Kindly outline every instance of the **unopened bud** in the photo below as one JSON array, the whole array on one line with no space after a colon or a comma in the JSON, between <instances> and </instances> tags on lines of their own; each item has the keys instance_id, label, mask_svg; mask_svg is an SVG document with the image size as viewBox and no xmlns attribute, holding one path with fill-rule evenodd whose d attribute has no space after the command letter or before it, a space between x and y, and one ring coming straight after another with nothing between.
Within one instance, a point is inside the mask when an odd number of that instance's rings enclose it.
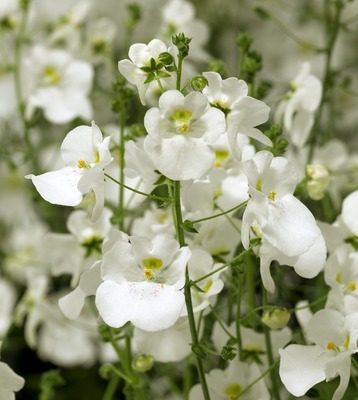
<instances>
[{"instance_id":1,"label":"unopened bud","mask_svg":"<svg viewBox=\"0 0 358 400\"><path fill-rule=\"evenodd\" d=\"M327 169L323 165L317 164L309 164L306 168L306 175L308 179L307 184L307 191L310 197L315 200L319 200L323 198L326 190L329 184L330 179L330 175Z\"/></svg>"},{"instance_id":2,"label":"unopened bud","mask_svg":"<svg viewBox=\"0 0 358 400\"><path fill-rule=\"evenodd\" d=\"M265 312L262 318L262 322L271 329L276 330L284 328L287 324L290 318L290 313L287 309L283 308L274 308L276 309L270 310Z\"/></svg>"},{"instance_id":3,"label":"unopened bud","mask_svg":"<svg viewBox=\"0 0 358 400\"><path fill-rule=\"evenodd\" d=\"M164 52L160 54L158 59L160 63L164 64L166 66L171 65L173 62L173 56L168 52Z\"/></svg>"},{"instance_id":4,"label":"unopened bud","mask_svg":"<svg viewBox=\"0 0 358 400\"><path fill-rule=\"evenodd\" d=\"M154 364L154 360L152 356L143 354L136 357L133 361L133 369L139 372L146 372L150 370L153 366Z\"/></svg>"},{"instance_id":5,"label":"unopened bud","mask_svg":"<svg viewBox=\"0 0 358 400\"><path fill-rule=\"evenodd\" d=\"M197 76L191 79L191 86L194 91L202 91L208 84L208 82L206 78L202 76Z\"/></svg>"}]
</instances>

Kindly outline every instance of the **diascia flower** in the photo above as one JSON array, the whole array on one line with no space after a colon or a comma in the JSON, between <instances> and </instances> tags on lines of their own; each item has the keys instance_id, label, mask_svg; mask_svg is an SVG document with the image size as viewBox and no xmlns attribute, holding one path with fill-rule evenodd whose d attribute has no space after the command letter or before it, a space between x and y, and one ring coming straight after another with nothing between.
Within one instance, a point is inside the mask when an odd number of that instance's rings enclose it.
<instances>
[{"instance_id":1,"label":"diascia flower","mask_svg":"<svg viewBox=\"0 0 358 400\"><path fill-rule=\"evenodd\" d=\"M307 326L306 331L307 339L315 344L312 345L300 345L292 344L280 350L280 355L281 359L279 372L281 379L287 390L295 396L302 396L311 388L318 383L324 380L328 381L338 376L340 377L340 382L331 400L341 400L350 380L351 355L358 352L357 344L358 334L358 312L345 317L335 310L330 310L324 309L319 311L312 317Z\"/></svg>"},{"instance_id":2,"label":"diascia flower","mask_svg":"<svg viewBox=\"0 0 358 400\"><path fill-rule=\"evenodd\" d=\"M104 139L98 126L92 123L92 126L78 126L67 134L61 146L61 155L66 166L58 170L45 173L41 175L27 175L26 178L31 179L40 195L47 201L53 204L69 206L75 206L81 203L84 194L92 190L94 191L96 198L96 204L93 211L92 219L97 219L100 215L102 211L104 202L104 177L103 168L107 166L112 160L109 149L110 136Z\"/></svg>"},{"instance_id":3,"label":"diascia flower","mask_svg":"<svg viewBox=\"0 0 358 400\"><path fill-rule=\"evenodd\" d=\"M35 108L41 108L46 118L53 123L62 124L69 122L75 118L80 117L88 121L92 116L92 107L88 97L92 87L93 71L92 66L86 62L74 59L69 53L63 50L50 50L40 46L37 46L33 48L25 62L24 76L26 81L28 96L26 113L30 118Z\"/></svg>"},{"instance_id":4,"label":"diascia flower","mask_svg":"<svg viewBox=\"0 0 358 400\"><path fill-rule=\"evenodd\" d=\"M215 72L206 72L202 74L208 80L208 85L204 88L203 92L207 97L211 105L221 110L225 113L227 122L227 131L230 146L234 155L240 159L241 155L238 141L239 137L243 135L254 139L268 146L272 146L271 140L255 127L266 122L269 116L270 108L263 102L248 96L248 87L245 81L233 77L223 80L219 74Z\"/></svg>"},{"instance_id":5,"label":"diascia flower","mask_svg":"<svg viewBox=\"0 0 358 400\"><path fill-rule=\"evenodd\" d=\"M314 113L317 109L320 103L322 94L322 85L320 80L309 72L311 68L309 62L304 62L298 74L291 83L291 89L280 104L275 115L277 120L283 120L283 125L285 130L289 135L294 145L301 147L305 144L314 122Z\"/></svg>"},{"instance_id":6,"label":"diascia flower","mask_svg":"<svg viewBox=\"0 0 358 400\"><path fill-rule=\"evenodd\" d=\"M184 306L184 295L182 290L185 280L185 268L191 253L188 247L180 248L176 240L165 234L156 236L152 239L141 237L130 237L118 231L117 235L112 235L111 243L105 243L102 267L102 277L103 281L98 288L96 294L96 304L100 314L106 324L117 328L122 326L130 320L135 326L146 331L155 331L170 328L178 319Z\"/></svg>"},{"instance_id":7,"label":"diascia flower","mask_svg":"<svg viewBox=\"0 0 358 400\"><path fill-rule=\"evenodd\" d=\"M318 274L323 267L326 257L326 244L313 216L303 203L292 195L297 183L296 171L285 157L273 157L273 153L262 151L256 154L253 159L244 163L244 170L248 178L249 185L250 199L244 213L242 223L242 242L245 248L249 247L250 233L263 240L259 250L260 262L260 271L264 286L270 292L274 291L275 286L270 271L271 261L276 260L285 265L291 265L299 275L305 278L312 278Z\"/></svg>"},{"instance_id":8,"label":"diascia flower","mask_svg":"<svg viewBox=\"0 0 358 400\"><path fill-rule=\"evenodd\" d=\"M129 47L129 59L125 59L118 62L118 68L121 74L131 83L137 87L139 96L143 105L147 104L145 99L146 93L149 87L149 82L146 82L148 75L142 68L149 67L152 58L157 62L160 54L169 50L165 43L158 39L154 39L147 44L141 43L136 43ZM162 75L170 75L166 73Z\"/></svg>"},{"instance_id":9,"label":"diascia flower","mask_svg":"<svg viewBox=\"0 0 358 400\"><path fill-rule=\"evenodd\" d=\"M176 90L169 90L162 95L159 100L159 108L154 107L146 112L144 123L149 135L144 140L144 148L151 158L156 168L164 175L173 180L187 180L199 178L209 171L215 160L215 151L210 147L226 130L225 117L222 111L209 106L207 99L202 93L193 92L185 97L182 93Z\"/></svg>"},{"instance_id":10,"label":"diascia flower","mask_svg":"<svg viewBox=\"0 0 358 400\"><path fill-rule=\"evenodd\" d=\"M23 378L18 375L4 362L0 362L0 398L3 400L11 400L15 399L14 392L21 390L25 382Z\"/></svg>"}]
</instances>

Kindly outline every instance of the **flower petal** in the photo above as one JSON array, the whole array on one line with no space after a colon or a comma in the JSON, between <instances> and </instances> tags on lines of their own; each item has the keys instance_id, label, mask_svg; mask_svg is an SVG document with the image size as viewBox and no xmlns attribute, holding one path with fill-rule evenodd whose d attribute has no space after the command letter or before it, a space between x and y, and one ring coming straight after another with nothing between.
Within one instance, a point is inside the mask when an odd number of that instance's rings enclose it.
<instances>
[{"instance_id":1,"label":"flower petal","mask_svg":"<svg viewBox=\"0 0 358 400\"><path fill-rule=\"evenodd\" d=\"M184 294L172 286L148 282L122 282L121 284L111 281L106 281L99 286L96 295L96 305L101 316L107 325L117 328L123 326L126 322L131 321L135 327L148 331L156 331L172 327L178 319L184 305Z\"/></svg>"},{"instance_id":2,"label":"flower petal","mask_svg":"<svg viewBox=\"0 0 358 400\"><path fill-rule=\"evenodd\" d=\"M82 200L82 194L77 188L81 175L74 169L70 167L66 167L59 170L50 172L40 175L27 175L26 178L31 179L40 195L47 201L54 204L69 206L77 206Z\"/></svg>"}]
</instances>

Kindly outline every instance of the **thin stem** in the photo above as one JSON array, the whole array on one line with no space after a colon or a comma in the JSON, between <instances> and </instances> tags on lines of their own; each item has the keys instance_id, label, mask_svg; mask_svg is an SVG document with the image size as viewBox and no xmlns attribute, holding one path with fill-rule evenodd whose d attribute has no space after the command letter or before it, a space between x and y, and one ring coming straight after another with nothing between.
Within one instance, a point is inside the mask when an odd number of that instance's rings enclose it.
<instances>
[{"instance_id":1,"label":"thin stem","mask_svg":"<svg viewBox=\"0 0 358 400\"><path fill-rule=\"evenodd\" d=\"M120 126L119 133L120 137L119 138L119 162L120 166L119 179L120 184L119 187L119 194L118 205L120 218L119 219L119 229L122 230L124 229L124 185L123 187L124 181L125 155L125 137L124 133L125 127L125 111L123 107L121 108L119 119Z\"/></svg>"},{"instance_id":2,"label":"thin stem","mask_svg":"<svg viewBox=\"0 0 358 400\"><path fill-rule=\"evenodd\" d=\"M193 281L191 281L191 285L196 284L205 279L230 266L238 261L248 253L254 247L251 247L246 250L245 250L229 262L219 267L205 275Z\"/></svg>"},{"instance_id":3,"label":"thin stem","mask_svg":"<svg viewBox=\"0 0 358 400\"><path fill-rule=\"evenodd\" d=\"M318 52L322 50L323 49L321 49L315 45L308 42L302 39L292 31L279 19L273 15L270 14L270 16L271 20L275 23L277 27L283 31L289 38L295 42L300 46L305 49L306 49Z\"/></svg>"},{"instance_id":4,"label":"thin stem","mask_svg":"<svg viewBox=\"0 0 358 400\"><path fill-rule=\"evenodd\" d=\"M247 201L244 202L239 204L233 207L220 213L207 217L202 218L197 220L191 221L192 224L194 224L202 222L213 219L218 217L223 216L241 208L242 208L247 205Z\"/></svg>"},{"instance_id":5,"label":"thin stem","mask_svg":"<svg viewBox=\"0 0 358 400\"><path fill-rule=\"evenodd\" d=\"M333 21L331 23L331 17L329 11L330 4L326 0L325 5L325 15L326 35L328 35L327 43L325 51L325 59L324 74L322 86L322 99L317 114L314 126L312 130L313 134L311 140L308 157L308 162L312 161L314 154L315 146L317 142L317 138L316 131L320 124L322 116L323 108L326 102L330 100L329 95L333 85L332 80L332 72L331 67L332 57L339 31L341 26L340 21L341 13L343 9L343 3L337 2L335 4L335 13Z\"/></svg>"},{"instance_id":6,"label":"thin stem","mask_svg":"<svg viewBox=\"0 0 358 400\"><path fill-rule=\"evenodd\" d=\"M179 52L178 57L178 63L176 73L177 71L176 88L179 92L181 89L181 78L182 72L183 56L181 52Z\"/></svg>"},{"instance_id":7,"label":"thin stem","mask_svg":"<svg viewBox=\"0 0 358 400\"><path fill-rule=\"evenodd\" d=\"M19 30L15 40L14 80L15 86L15 92L17 104L18 112L19 113L22 125L24 140L26 147L26 157L31 160L33 168L35 173L39 171L39 167L38 160L35 154L33 146L30 138L29 125L25 115L25 103L23 97L22 85L21 80L21 72L22 54L23 46L26 38L26 34L28 19L30 1L27 5L22 8L22 15L19 27Z\"/></svg>"},{"instance_id":8,"label":"thin stem","mask_svg":"<svg viewBox=\"0 0 358 400\"><path fill-rule=\"evenodd\" d=\"M192 303L190 278L188 266L186 266L184 291L185 301L192 342L192 347L195 351L199 347L199 343ZM183 227L183 222L181 209L180 186L180 181L173 181L173 188L174 202L172 207L174 220L176 227L177 239L181 248L185 245L185 239ZM202 360L196 352L194 351L196 359L197 369L202 389L203 395L205 400L210 400L210 397L205 375Z\"/></svg>"},{"instance_id":9,"label":"thin stem","mask_svg":"<svg viewBox=\"0 0 358 400\"><path fill-rule=\"evenodd\" d=\"M113 400L119 383L119 378L116 374L109 382L107 386L106 390L103 397L103 400Z\"/></svg>"},{"instance_id":10,"label":"thin stem","mask_svg":"<svg viewBox=\"0 0 358 400\"><path fill-rule=\"evenodd\" d=\"M149 198L155 200L164 201L168 201L168 198L163 197L150 194L143 192L128 186L123 183L122 183L106 173L103 174L109 179L126 189L127 189L135 193Z\"/></svg>"},{"instance_id":11,"label":"thin stem","mask_svg":"<svg viewBox=\"0 0 358 400\"><path fill-rule=\"evenodd\" d=\"M274 359L271 338L270 329L265 325L263 325L265 339L267 355L269 365L274 365ZM276 400L280 400L280 397L278 383L276 377L275 371L272 367L272 369L270 369L270 374L272 386L272 398ZM268 294L265 288L263 288L263 306L267 306L268 304Z\"/></svg>"},{"instance_id":12,"label":"thin stem","mask_svg":"<svg viewBox=\"0 0 358 400\"><path fill-rule=\"evenodd\" d=\"M231 334L225 325L216 312L214 308L210 303L209 306L213 315L223 330L226 334L227 335L232 339L236 340L236 337Z\"/></svg>"},{"instance_id":13,"label":"thin stem","mask_svg":"<svg viewBox=\"0 0 358 400\"><path fill-rule=\"evenodd\" d=\"M257 383L269 373L276 368L277 364L278 366L278 361L277 361L273 364L257 378L252 382L248 385L238 394L237 399L241 397L246 393Z\"/></svg>"},{"instance_id":14,"label":"thin stem","mask_svg":"<svg viewBox=\"0 0 358 400\"><path fill-rule=\"evenodd\" d=\"M242 275L240 271L238 271L237 274L237 281L238 285L237 290L237 295L236 299L237 305L236 319L235 324L236 328L236 332L238 351L238 357L241 361L243 353L242 341L241 332L241 304L243 288L243 279Z\"/></svg>"}]
</instances>

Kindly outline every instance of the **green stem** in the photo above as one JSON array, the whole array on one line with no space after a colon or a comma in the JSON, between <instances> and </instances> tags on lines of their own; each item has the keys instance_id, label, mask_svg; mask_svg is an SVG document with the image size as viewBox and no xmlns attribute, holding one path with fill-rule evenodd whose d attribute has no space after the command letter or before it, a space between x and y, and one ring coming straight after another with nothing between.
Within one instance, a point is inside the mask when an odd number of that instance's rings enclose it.
<instances>
[{"instance_id":1,"label":"green stem","mask_svg":"<svg viewBox=\"0 0 358 400\"><path fill-rule=\"evenodd\" d=\"M257 383L269 373L277 367L278 361L273 364L257 378L252 382L248 385L238 394L237 399L241 397L246 393Z\"/></svg>"},{"instance_id":2,"label":"green stem","mask_svg":"<svg viewBox=\"0 0 358 400\"><path fill-rule=\"evenodd\" d=\"M330 94L333 85L332 78L332 71L331 67L332 57L341 24L340 23L340 19L343 8L343 3L337 2L335 4L335 14L332 22L329 10L330 5L329 2L325 1L325 15L326 35L328 35L327 44L325 50L325 59L324 74L322 86L322 99L317 114L314 126L312 130L312 134L308 157L308 162L312 161L314 154L315 146L317 142L317 130L320 125L324 106L327 101L331 101Z\"/></svg>"},{"instance_id":3,"label":"green stem","mask_svg":"<svg viewBox=\"0 0 358 400\"><path fill-rule=\"evenodd\" d=\"M103 397L103 400L113 400L119 383L119 378L116 374L109 382L107 386L106 390Z\"/></svg>"},{"instance_id":4,"label":"green stem","mask_svg":"<svg viewBox=\"0 0 358 400\"><path fill-rule=\"evenodd\" d=\"M205 275L199 278L194 281L191 281L191 285L196 284L205 279L230 266L238 261L243 257L249 252L252 250L252 247L251 247L246 250L245 250L237 256L230 261L230 262L223 265L219 267Z\"/></svg>"},{"instance_id":5,"label":"green stem","mask_svg":"<svg viewBox=\"0 0 358 400\"><path fill-rule=\"evenodd\" d=\"M237 306L236 319L235 324L236 328L236 332L238 351L238 357L241 361L242 360L243 352L242 342L241 331L241 305L243 286L243 281L241 271L237 271L237 284L238 282L237 291L237 296L236 300Z\"/></svg>"},{"instance_id":6,"label":"green stem","mask_svg":"<svg viewBox=\"0 0 358 400\"><path fill-rule=\"evenodd\" d=\"M181 52L179 52L178 57L177 74L176 84L176 88L179 92L181 89L181 78L182 72L183 56Z\"/></svg>"},{"instance_id":7,"label":"green stem","mask_svg":"<svg viewBox=\"0 0 358 400\"><path fill-rule=\"evenodd\" d=\"M218 217L223 216L232 212L240 209L247 205L247 201L244 202L239 204L233 207L220 213L207 217L202 218L197 220L191 221L192 224L194 224L210 220Z\"/></svg>"},{"instance_id":8,"label":"green stem","mask_svg":"<svg viewBox=\"0 0 358 400\"><path fill-rule=\"evenodd\" d=\"M126 189L131 191L135 193L149 198L155 200L164 201L168 201L168 198L163 197L150 194L143 192L128 186L123 183L122 183L106 173L103 174L109 179Z\"/></svg>"},{"instance_id":9,"label":"green stem","mask_svg":"<svg viewBox=\"0 0 358 400\"><path fill-rule=\"evenodd\" d=\"M185 301L188 317L193 349L197 349L199 346L199 342L193 309L191 293L191 284L188 266L186 266L184 291ZM172 207L174 220L176 227L177 239L181 248L185 245L185 239L183 227L183 222L181 208L180 185L180 181L173 181L173 188L174 202ZM205 400L210 400L210 397L205 375L202 360L196 352L194 352L196 359L197 369L202 389L203 395Z\"/></svg>"},{"instance_id":10,"label":"green stem","mask_svg":"<svg viewBox=\"0 0 358 400\"><path fill-rule=\"evenodd\" d=\"M23 97L21 78L21 73L22 53L23 47L26 37L26 33L28 20L29 8L29 2L22 10L22 16L20 21L19 30L15 40L15 55L14 74L15 92L17 104L18 111L22 125L24 140L26 147L26 158L31 160L32 165L35 173L39 171L39 163L34 151L30 136L30 127L25 115L25 110L26 106Z\"/></svg>"},{"instance_id":11,"label":"green stem","mask_svg":"<svg viewBox=\"0 0 358 400\"><path fill-rule=\"evenodd\" d=\"M247 299L248 311L250 315L252 315L253 325L257 323L259 318L256 312L256 279L255 275L256 271L256 265L254 257L249 251L246 257L246 273L245 275L246 279L245 283L247 288Z\"/></svg>"},{"instance_id":12,"label":"green stem","mask_svg":"<svg viewBox=\"0 0 358 400\"><path fill-rule=\"evenodd\" d=\"M120 216L119 221L119 229L122 230L124 229L124 185L124 179L125 157L125 136L124 132L125 128L125 111L123 107L120 112L119 120L120 124L119 135L120 133L119 142L119 162L120 166L119 179L120 184L119 187L119 197L118 201L119 215Z\"/></svg>"},{"instance_id":13,"label":"green stem","mask_svg":"<svg viewBox=\"0 0 358 400\"><path fill-rule=\"evenodd\" d=\"M274 365L274 359L272 346L270 330L267 326L263 324L263 327L265 339L267 355L269 365ZM272 386L272 398L276 400L280 400L279 388L277 380L277 377L274 368L270 369L270 375ZM263 287L263 306L267 306L268 304L268 295L267 291Z\"/></svg>"}]
</instances>

